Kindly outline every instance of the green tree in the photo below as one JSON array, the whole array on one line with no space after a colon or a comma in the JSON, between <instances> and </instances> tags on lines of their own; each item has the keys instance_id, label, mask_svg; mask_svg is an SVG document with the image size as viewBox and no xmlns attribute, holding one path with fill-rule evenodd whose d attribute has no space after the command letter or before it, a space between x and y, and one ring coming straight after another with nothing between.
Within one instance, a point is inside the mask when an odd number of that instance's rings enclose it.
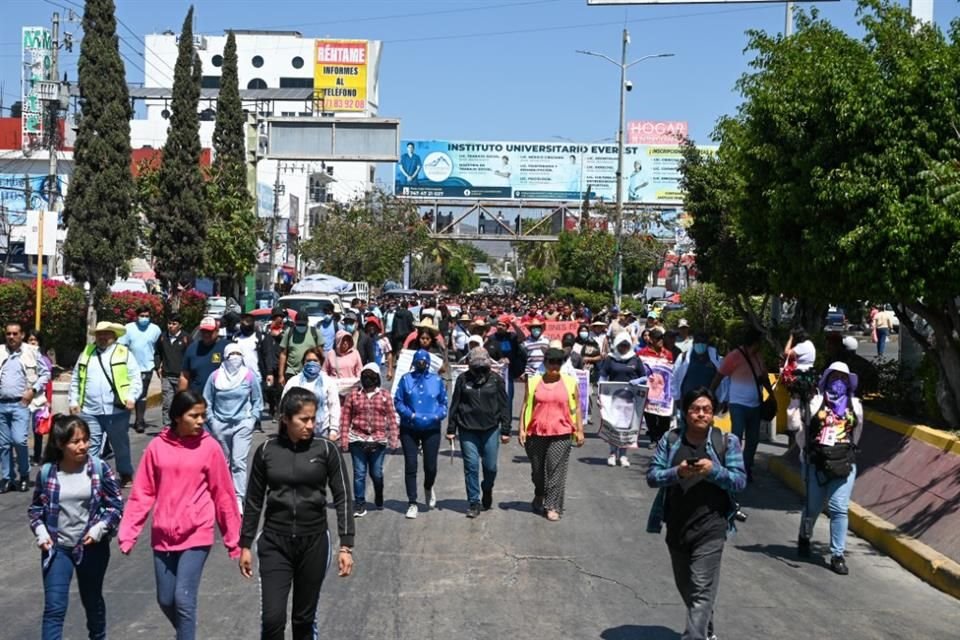
<instances>
[{"instance_id":1,"label":"green tree","mask_svg":"<svg viewBox=\"0 0 960 640\"><path fill-rule=\"evenodd\" d=\"M261 226L254 210L254 200L248 189L244 133L245 119L239 94L236 43L235 34L231 31L228 35L223 54L221 81L217 104L217 113L213 139L215 159L206 187L206 201L210 205L204 249L204 270L207 275L222 277L225 289L233 295L237 295L238 283L255 265Z\"/></svg>"},{"instance_id":2,"label":"green tree","mask_svg":"<svg viewBox=\"0 0 960 640\"><path fill-rule=\"evenodd\" d=\"M158 199L151 204L148 217L151 224L151 247L158 277L169 285L193 280L202 266L205 245L207 210L200 164L201 148L199 137L198 105L200 92L201 62L194 49L192 28L193 10L192 5L184 20L179 40L179 50L174 72L174 82L170 124L158 178Z\"/></svg>"},{"instance_id":3,"label":"green tree","mask_svg":"<svg viewBox=\"0 0 960 640\"><path fill-rule=\"evenodd\" d=\"M69 229L64 247L68 270L77 280L90 283L98 300L118 274L125 275L126 263L135 253L138 227L131 205L134 189L130 165L130 120L132 116L123 63L120 56L116 31L115 8L113 0L87 0L83 18L84 37L81 44L78 66L81 111L74 151L74 171L65 204L64 219Z\"/></svg>"},{"instance_id":4,"label":"green tree","mask_svg":"<svg viewBox=\"0 0 960 640\"><path fill-rule=\"evenodd\" d=\"M338 203L315 225L310 228L310 238L301 244L300 250L310 272L324 272L349 280L367 280L373 283L381 283L390 279L397 280L402 272L402 262L406 255L420 251L428 245L428 228L421 222L416 203L378 192L368 197L344 204Z\"/></svg>"},{"instance_id":5,"label":"green tree","mask_svg":"<svg viewBox=\"0 0 960 640\"><path fill-rule=\"evenodd\" d=\"M951 166L960 156L960 141L955 130L960 118L960 25L954 24L948 38L933 25L917 24L906 8L885 0L861 0L858 13L865 36L855 39L813 13L798 12L796 33L788 38L752 31L749 46L756 54L751 70L737 83L744 100L735 116L722 121L716 132L721 145L716 164L684 165L687 178L705 188L699 193L688 187L688 208L696 220L692 232L702 252L709 252L706 243L724 242L732 265L748 266L741 288L733 281L734 269L714 270L718 263L700 258L703 273L725 291L741 294L770 290L806 302L808 323L826 302L858 298L899 303L904 330L915 331L939 373L938 404L948 424L960 423L960 345L955 338L960 324L955 274L960 273L960 212L949 190L955 175ZM920 320L930 333L918 333L910 319ZM696 231L699 224L713 225L712 235Z\"/></svg>"}]
</instances>

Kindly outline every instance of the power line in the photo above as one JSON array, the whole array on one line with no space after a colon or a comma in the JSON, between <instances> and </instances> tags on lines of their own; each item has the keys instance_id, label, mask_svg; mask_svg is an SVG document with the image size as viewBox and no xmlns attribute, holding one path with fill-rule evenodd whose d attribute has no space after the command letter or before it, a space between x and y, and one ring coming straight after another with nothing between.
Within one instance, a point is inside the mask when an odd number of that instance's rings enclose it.
<instances>
[{"instance_id":1,"label":"power line","mask_svg":"<svg viewBox=\"0 0 960 640\"><path fill-rule=\"evenodd\" d=\"M614 21L565 25L508 30L492 32L483 32L467 34L456 34L387 40L382 40L384 44L395 44L415 42L490 37L579 29L612 26L621 26L626 23L637 23L656 22L725 14L740 13L773 9L782 10L778 5L769 4L760 6L737 9L710 11L705 11L668 16L635 19L623 21Z\"/></svg>"}]
</instances>

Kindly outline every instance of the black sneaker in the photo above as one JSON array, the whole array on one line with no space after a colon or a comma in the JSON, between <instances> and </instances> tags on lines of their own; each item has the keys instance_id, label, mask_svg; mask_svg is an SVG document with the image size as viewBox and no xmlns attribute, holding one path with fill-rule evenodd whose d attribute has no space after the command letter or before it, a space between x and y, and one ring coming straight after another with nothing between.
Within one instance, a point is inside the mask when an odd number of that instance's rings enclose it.
<instances>
[{"instance_id":1,"label":"black sneaker","mask_svg":"<svg viewBox=\"0 0 960 640\"><path fill-rule=\"evenodd\" d=\"M356 518L361 518L368 514L364 504L355 506L353 517Z\"/></svg>"},{"instance_id":2,"label":"black sneaker","mask_svg":"<svg viewBox=\"0 0 960 640\"><path fill-rule=\"evenodd\" d=\"M811 558L811 542L809 538L799 537L797 544L797 548L798 556L802 558Z\"/></svg>"},{"instance_id":3,"label":"black sneaker","mask_svg":"<svg viewBox=\"0 0 960 640\"><path fill-rule=\"evenodd\" d=\"M123 474L120 478L119 484L121 489L127 488L131 486L133 481L133 477L131 475Z\"/></svg>"},{"instance_id":4,"label":"black sneaker","mask_svg":"<svg viewBox=\"0 0 960 640\"><path fill-rule=\"evenodd\" d=\"M146 425L142 423L137 423L139 424L135 424L133 428L136 433L141 434L145 433L146 427Z\"/></svg>"},{"instance_id":5,"label":"black sneaker","mask_svg":"<svg viewBox=\"0 0 960 640\"><path fill-rule=\"evenodd\" d=\"M482 495L481 503L483 510L490 510L492 506L492 489L490 490L483 490Z\"/></svg>"},{"instance_id":6,"label":"black sneaker","mask_svg":"<svg viewBox=\"0 0 960 640\"><path fill-rule=\"evenodd\" d=\"M28 480L23 479L18 483L16 485L16 489L21 492L29 492L30 484Z\"/></svg>"},{"instance_id":7,"label":"black sneaker","mask_svg":"<svg viewBox=\"0 0 960 640\"><path fill-rule=\"evenodd\" d=\"M747 514L740 509L738 508L735 514L735 519L740 522L746 522L748 518Z\"/></svg>"},{"instance_id":8,"label":"black sneaker","mask_svg":"<svg viewBox=\"0 0 960 640\"><path fill-rule=\"evenodd\" d=\"M849 575L849 570L842 555L837 556L833 556L830 562L830 566L833 571L839 575Z\"/></svg>"},{"instance_id":9,"label":"black sneaker","mask_svg":"<svg viewBox=\"0 0 960 640\"><path fill-rule=\"evenodd\" d=\"M480 504L474 503L470 505L466 514L466 518L477 518L481 513L481 508Z\"/></svg>"}]
</instances>

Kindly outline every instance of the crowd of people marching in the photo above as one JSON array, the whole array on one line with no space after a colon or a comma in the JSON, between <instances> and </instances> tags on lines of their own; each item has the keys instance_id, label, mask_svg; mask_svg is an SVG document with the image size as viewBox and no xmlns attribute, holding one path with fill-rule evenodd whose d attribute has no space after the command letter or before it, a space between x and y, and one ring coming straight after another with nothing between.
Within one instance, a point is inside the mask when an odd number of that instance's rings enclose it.
<instances>
[{"instance_id":1,"label":"crowd of people marching","mask_svg":"<svg viewBox=\"0 0 960 640\"><path fill-rule=\"evenodd\" d=\"M752 481L761 425L777 412L759 331L748 330L739 344L722 356L713 337L682 319L667 328L654 313L638 319L631 311L517 298L383 299L373 303L357 299L339 314L331 304L314 316L277 309L262 327L251 314L204 319L190 336L175 312L166 316L164 331L145 306L128 325L101 322L72 370L67 415L50 416L52 364L42 347L42 335L28 334L19 322L7 322L0 354L0 492L33 490L28 519L41 552L44 593L42 638L61 638L71 582L75 573L90 638L106 638L106 607L102 592L114 536L123 555L130 554L152 512L151 536L158 603L180 640L195 638L199 583L217 529L243 576L261 576L261 638L284 638L290 590L293 638L314 638L319 591L331 563L341 577L352 574L355 520L384 505L384 461L389 450L402 450L407 519L436 507L437 460L443 439L460 444L469 519L492 508L500 448L516 434L529 459L533 489L530 509L552 523L562 519L568 460L594 419L608 445L608 466L629 468L631 452L644 445L653 450L646 481L657 490L647 529L658 532L663 521L677 587L688 610L684 639L711 638L723 543L738 521L747 519L733 496ZM855 452L862 425L855 342L832 340L820 374L815 346L803 330L796 330L782 353L780 382L789 389L788 427L799 450L808 494L798 533L798 554L810 556L814 522L826 503L830 521L830 566L838 575L849 572L844 559L847 507L856 473ZM147 392L155 373L160 379L163 430L149 442L134 470L129 431L145 433ZM328 491L336 513L337 543L332 542L327 523ZM252 451L255 432L275 420L278 426ZM716 428L715 417L729 412L732 434ZM515 428L513 412L518 384L522 398ZM39 466L31 483L30 462Z\"/></svg>"}]
</instances>

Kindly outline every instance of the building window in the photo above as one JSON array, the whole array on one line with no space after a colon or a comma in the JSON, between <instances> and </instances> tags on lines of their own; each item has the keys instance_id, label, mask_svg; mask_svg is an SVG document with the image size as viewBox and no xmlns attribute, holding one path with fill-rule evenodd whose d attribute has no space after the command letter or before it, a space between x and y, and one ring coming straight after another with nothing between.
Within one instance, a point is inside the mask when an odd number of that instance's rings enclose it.
<instances>
[{"instance_id":1,"label":"building window","mask_svg":"<svg viewBox=\"0 0 960 640\"><path fill-rule=\"evenodd\" d=\"M206 89L219 89L220 85L221 77L219 76L201 76L201 88Z\"/></svg>"},{"instance_id":2,"label":"building window","mask_svg":"<svg viewBox=\"0 0 960 640\"><path fill-rule=\"evenodd\" d=\"M302 57L297 56L292 59L291 63L294 69L301 69L304 65L304 61Z\"/></svg>"},{"instance_id":3,"label":"building window","mask_svg":"<svg viewBox=\"0 0 960 640\"><path fill-rule=\"evenodd\" d=\"M248 82L247 89L267 89L268 87L266 83L263 79L257 78L253 78Z\"/></svg>"},{"instance_id":4,"label":"building window","mask_svg":"<svg viewBox=\"0 0 960 640\"><path fill-rule=\"evenodd\" d=\"M279 84L280 88L306 88L313 89L314 85L314 78L304 78L282 77L279 80Z\"/></svg>"},{"instance_id":5,"label":"building window","mask_svg":"<svg viewBox=\"0 0 960 640\"><path fill-rule=\"evenodd\" d=\"M212 57L212 63L214 67L221 67L223 63L223 59L221 55L217 54Z\"/></svg>"},{"instance_id":6,"label":"building window","mask_svg":"<svg viewBox=\"0 0 960 640\"><path fill-rule=\"evenodd\" d=\"M252 64L255 68L259 68L263 66L264 62L263 58L261 56L257 55L251 59Z\"/></svg>"}]
</instances>

